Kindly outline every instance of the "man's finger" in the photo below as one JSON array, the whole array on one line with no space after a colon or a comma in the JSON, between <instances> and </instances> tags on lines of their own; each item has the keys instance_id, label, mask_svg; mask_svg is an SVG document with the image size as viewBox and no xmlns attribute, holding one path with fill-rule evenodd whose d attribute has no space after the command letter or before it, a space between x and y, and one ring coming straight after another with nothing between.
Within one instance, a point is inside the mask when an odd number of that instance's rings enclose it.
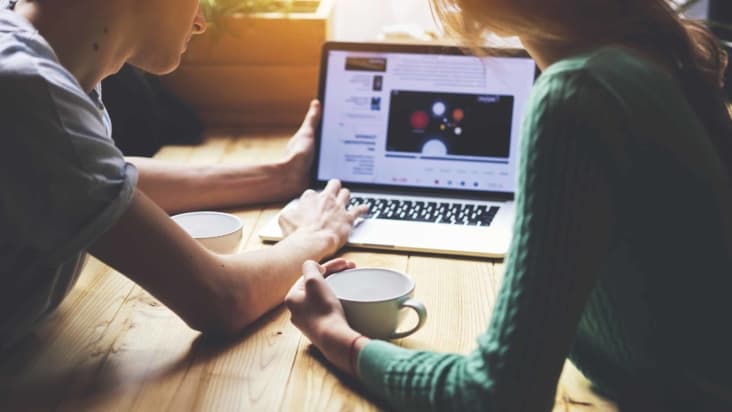
<instances>
[{"instance_id":1,"label":"man's finger","mask_svg":"<svg viewBox=\"0 0 732 412\"><path fill-rule=\"evenodd\" d=\"M301 196L301 198L303 198L314 195L317 193L312 189L306 189Z\"/></svg>"},{"instance_id":2,"label":"man's finger","mask_svg":"<svg viewBox=\"0 0 732 412\"><path fill-rule=\"evenodd\" d=\"M318 100L312 100L309 107L302 124L300 129L314 129L316 126L320 116L321 111L320 108L320 104Z\"/></svg>"},{"instance_id":3,"label":"man's finger","mask_svg":"<svg viewBox=\"0 0 732 412\"><path fill-rule=\"evenodd\" d=\"M324 193L329 194L335 197L340 189L341 188L341 184L340 180L336 179L333 179L329 180L326 186L323 191Z\"/></svg>"},{"instance_id":4,"label":"man's finger","mask_svg":"<svg viewBox=\"0 0 732 412\"><path fill-rule=\"evenodd\" d=\"M336 198L337 202L344 205L348 203L350 196L350 190L349 190L345 188L341 188Z\"/></svg>"},{"instance_id":5,"label":"man's finger","mask_svg":"<svg viewBox=\"0 0 732 412\"><path fill-rule=\"evenodd\" d=\"M354 221L360 216L362 216L368 213L369 209L368 205L358 205L348 210L349 215L350 214Z\"/></svg>"}]
</instances>

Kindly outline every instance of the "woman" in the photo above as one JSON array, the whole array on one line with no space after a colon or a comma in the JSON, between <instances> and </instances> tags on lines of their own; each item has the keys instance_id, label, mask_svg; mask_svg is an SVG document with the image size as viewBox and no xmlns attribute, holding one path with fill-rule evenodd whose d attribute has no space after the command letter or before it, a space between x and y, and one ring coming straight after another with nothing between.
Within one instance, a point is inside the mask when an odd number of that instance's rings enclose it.
<instances>
[{"instance_id":1,"label":"woman","mask_svg":"<svg viewBox=\"0 0 732 412\"><path fill-rule=\"evenodd\" d=\"M335 180L321 193L308 192L301 198L308 211L289 218L285 232L289 236L271 249L224 257L205 250L169 218L166 212L227 206L289 198L303 189L313 153L313 129L319 114L318 102L313 102L301 129L292 137L282 161L262 165L189 168L148 159L125 159L112 143L109 118L100 98L99 82L126 63L160 75L176 68L191 36L205 31L206 24L200 12L198 0L14 0L4 4L0 13L0 120L3 147L0 151L0 282L0 350L18 341L59 304L79 275L87 250L152 293L195 328L210 333L235 334L279 303L300 274L300 263L306 259L321 259L334 253L346 240L353 221L362 210L344 210L350 194Z\"/></svg>"},{"instance_id":2,"label":"woman","mask_svg":"<svg viewBox=\"0 0 732 412\"><path fill-rule=\"evenodd\" d=\"M503 283L488 331L478 338L478 350L466 356L414 351L359 336L347 325L342 308L322 278L323 268L306 261L303 278L285 298L294 322L336 367L355 375L373 393L398 410L467 410L532 411L551 410L562 365L568 356L601 393L617 402L621 410L732 411L732 335L728 331L732 312L732 198L732 121L723 101L721 75L727 60L714 38L699 25L681 21L665 0L432 0L435 15L465 38L476 41L489 31L502 36L517 35L543 71L534 88L524 122L516 222Z\"/></svg>"}]
</instances>

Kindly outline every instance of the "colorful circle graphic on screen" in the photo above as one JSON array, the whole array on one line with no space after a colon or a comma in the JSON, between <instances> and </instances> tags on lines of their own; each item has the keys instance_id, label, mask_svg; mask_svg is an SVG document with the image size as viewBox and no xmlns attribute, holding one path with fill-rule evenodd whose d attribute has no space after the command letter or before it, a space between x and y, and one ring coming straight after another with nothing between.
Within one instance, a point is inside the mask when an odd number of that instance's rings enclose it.
<instances>
[{"instance_id":1,"label":"colorful circle graphic on screen","mask_svg":"<svg viewBox=\"0 0 732 412\"><path fill-rule=\"evenodd\" d=\"M447 148L445 144L441 139L434 138L425 142L422 147L422 155L437 156L443 156L447 155Z\"/></svg>"},{"instance_id":2,"label":"colorful circle graphic on screen","mask_svg":"<svg viewBox=\"0 0 732 412\"><path fill-rule=\"evenodd\" d=\"M463 120L464 118L464 112L461 108L457 108L453 110L452 115L453 119L455 122L459 122Z\"/></svg>"},{"instance_id":3,"label":"colorful circle graphic on screen","mask_svg":"<svg viewBox=\"0 0 732 412\"><path fill-rule=\"evenodd\" d=\"M414 111L411 116L410 121L412 128L417 129L425 129L429 122L429 118L427 114L423 111Z\"/></svg>"},{"instance_id":4,"label":"colorful circle graphic on screen","mask_svg":"<svg viewBox=\"0 0 732 412\"><path fill-rule=\"evenodd\" d=\"M439 101L436 102L432 104L432 111L435 116L442 116L445 112L446 111L446 107L444 103Z\"/></svg>"}]
</instances>

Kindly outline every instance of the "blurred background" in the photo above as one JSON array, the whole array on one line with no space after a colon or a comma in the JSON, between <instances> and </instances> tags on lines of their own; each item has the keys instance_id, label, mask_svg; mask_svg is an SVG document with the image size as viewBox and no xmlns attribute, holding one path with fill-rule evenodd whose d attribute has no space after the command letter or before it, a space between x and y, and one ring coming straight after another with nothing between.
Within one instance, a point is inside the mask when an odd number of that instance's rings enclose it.
<instances>
[{"instance_id":1,"label":"blurred background","mask_svg":"<svg viewBox=\"0 0 732 412\"><path fill-rule=\"evenodd\" d=\"M104 99L114 123L113 137L122 151L129 155L152 155L162 146L168 144L194 144L200 142L206 128L225 128L239 130L271 129L294 130L300 122L309 101L317 96L321 44L326 40L355 41L434 42L441 41L431 14L428 0L200 0L209 21L209 31L194 38L178 69L168 76L151 76L129 66L104 81ZM669 0L686 9L684 13L688 18L706 21L715 33L726 42L732 53L732 0ZM732 81L727 81L727 94L732 97ZM282 13L283 4L291 8Z\"/></svg>"},{"instance_id":2,"label":"blurred background","mask_svg":"<svg viewBox=\"0 0 732 412\"><path fill-rule=\"evenodd\" d=\"M431 16L428 0L337 0L335 8L333 34L334 39L349 41L363 41L377 38L386 33L402 30L406 33L410 31L417 35L417 31L436 32L436 28Z\"/></svg>"}]
</instances>

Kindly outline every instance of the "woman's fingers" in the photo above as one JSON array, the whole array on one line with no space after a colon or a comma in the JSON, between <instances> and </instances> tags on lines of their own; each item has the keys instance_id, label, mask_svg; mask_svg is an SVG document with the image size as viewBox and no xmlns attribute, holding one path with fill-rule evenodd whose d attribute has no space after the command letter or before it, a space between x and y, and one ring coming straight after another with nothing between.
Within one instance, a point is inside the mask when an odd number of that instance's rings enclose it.
<instances>
[{"instance_id":1,"label":"woman's fingers","mask_svg":"<svg viewBox=\"0 0 732 412\"><path fill-rule=\"evenodd\" d=\"M306 260L302 266L303 276L306 280L313 277L321 277L325 272L325 268L316 262L312 260Z\"/></svg>"},{"instance_id":2,"label":"woman's fingers","mask_svg":"<svg viewBox=\"0 0 732 412\"><path fill-rule=\"evenodd\" d=\"M355 268L355 263L347 260L343 258L337 258L324 263L323 265L325 268L325 274L326 278L330 274L348 269Z\"/></svg>"}]
</instances>

